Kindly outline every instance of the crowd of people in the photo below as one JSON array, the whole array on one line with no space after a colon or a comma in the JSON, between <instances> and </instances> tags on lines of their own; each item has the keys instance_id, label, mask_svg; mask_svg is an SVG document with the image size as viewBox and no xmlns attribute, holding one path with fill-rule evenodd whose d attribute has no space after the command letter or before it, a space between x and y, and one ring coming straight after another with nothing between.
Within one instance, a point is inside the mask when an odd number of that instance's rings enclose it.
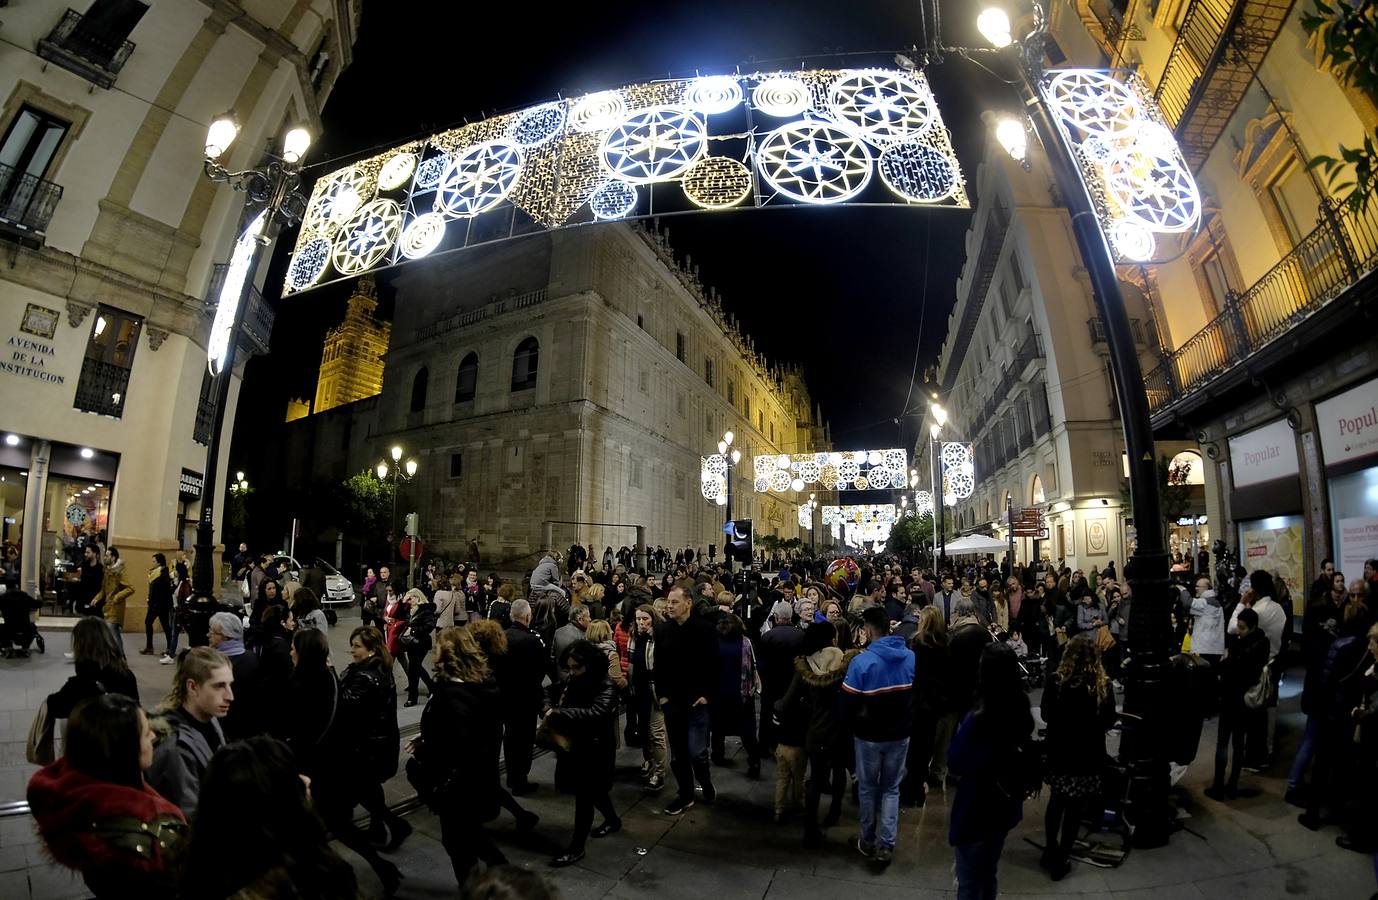
<instances>
[{"instance_id":1,"label":"crowd of people","mask_svg":"<svg viewBox=\"0 0 1378 900\"><path fill-rule=\"evenodd\" d=\"M350 631L348 662L333 659L315 592L262 577L246 609L212 615L206 644L179 652L171 692L154 710L143 710L116 631L94 616L73 629L74 676L39 711L50 720L31 757L46 764L30 784L30 804L54 859L81 872L96 896L126 895L133 884L194 897L354 896L358 874L330 848L329 836L351 849L393 894L404 875L387 856L408 840L412 827L384 802L383 784L402 768L419 798L435 812L458 885L506 871L507 857L485 825L506 811L524 832L540 824L518 799L541 789L530 776L536 748L555 754L554 790L573 797L573 826L551 866L569 866L624 825L612 794L621 746L640 749L640 788L663 796L666 817L715 801L732 737L740 739L748 780L774 765L773 818L816 848L840 822L849 793L858 809L850 847L878 869L895 859L900 807L925 805L929 792L955 782L948 822L959 897L995 897L1002 846L1033 790L1049 785L1042 866L1055 881L1070 873L1083 824L1098 820L1106 790L1106 733L1117 721L1116 683L1125 665L1132 589L1110 571L1000 571L993 562L933 571L864 559L854 584L805 566L770 577L690 560L655 577L585 552L576 568L551 550L518 586L468 566L428 568L410 589L386 565L369 571L361 598L362 625ZM1330 565L1310 592L1304 641L1306 731L1289 776L1288 800L1307 807L1301 824L1342 823L1342 845L1372 853L1376 838L1365 814L1378 781L1378 727L1365 725L1377 686L1378 633L1367 600L1373 572L1348 584ZM1172 616L1184 642L1210 671L1220 724L1210 799L1225 803L1237 795L1242 769L1269 765L1291 602L1267 571L1183 583ZM402 745L398 723L397 669L405 676L404 708L426 699L417 734ZM208 855L229 845L250 851L233 867L211 865ZM56 753L52 721L66 721L63 753ZM356 806L369 813L368 828L355 826Z\"/></svg>"}]
</instances>

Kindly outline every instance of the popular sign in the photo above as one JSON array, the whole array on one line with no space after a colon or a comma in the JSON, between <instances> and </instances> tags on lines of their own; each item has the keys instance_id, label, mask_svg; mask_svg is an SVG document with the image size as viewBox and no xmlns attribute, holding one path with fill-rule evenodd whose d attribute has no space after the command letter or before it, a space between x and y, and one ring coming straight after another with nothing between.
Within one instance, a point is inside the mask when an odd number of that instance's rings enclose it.
<instances>
[{"instance_id":1,"label":"popular sign","mask_svg":"<svg viewBox=\"0 0 1378 900\"><path fill-rule=\"evenodd\" d=\"M1299 470L1294 432L1285 419L1279 419L1269 424L1229 439L1230 454L1233 466L1234 484L1236 488L1272 481L1297 475Z\"/></svg>"},{"instance_id":2,"label":"popular sign","mask_svg":"<svg viewBox=\"0 0 1378 900\"><path fill-rule=\"evenodd\" d=\"M1316 405L1316 415L1325 464L1331 466L1378 454L1378 378Z\"/></svg>"}]
</instances>

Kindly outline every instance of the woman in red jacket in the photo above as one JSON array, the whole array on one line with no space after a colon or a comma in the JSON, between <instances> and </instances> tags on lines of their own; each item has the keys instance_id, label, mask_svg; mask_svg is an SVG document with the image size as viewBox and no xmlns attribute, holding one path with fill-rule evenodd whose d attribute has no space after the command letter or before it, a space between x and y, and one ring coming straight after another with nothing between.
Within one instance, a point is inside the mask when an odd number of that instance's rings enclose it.
<instances>
[{"instance_id":1,"label":"woman in red jacket","mask_svg":"<svg viewBox=\"0 0 1378 900\"><path fill-rule=\"evenodd\" d=\"M80 872L95 897L171 896L173 883L168 860L181 844L188 826L181 811L145 782L143 772L152 764L154 736L145 715L134 699L108 692L80 703L69 717L64 757L34 774L28 786L28 801L47 849L59 864Z\"/></svg>"}]
</instances>

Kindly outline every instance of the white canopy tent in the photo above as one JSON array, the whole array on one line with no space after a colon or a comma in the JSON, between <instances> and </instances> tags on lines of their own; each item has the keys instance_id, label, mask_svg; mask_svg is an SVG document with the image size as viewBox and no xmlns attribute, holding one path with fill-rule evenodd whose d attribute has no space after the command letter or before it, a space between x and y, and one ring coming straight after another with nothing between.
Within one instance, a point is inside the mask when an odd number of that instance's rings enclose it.
<instances>
[{"instance_id":1,"label":"white canopy tent","mask_svg":"<svg viewBox=\"0 0 1378 900\"><path fill-rule=\"evenodd\" d=\"M944 549L947 555L960 555L982 553L997 553L1006 551L1008 547L1006 542L990 537L982 535L969 535L947 542Z\"/></svg>"}]
</instances>

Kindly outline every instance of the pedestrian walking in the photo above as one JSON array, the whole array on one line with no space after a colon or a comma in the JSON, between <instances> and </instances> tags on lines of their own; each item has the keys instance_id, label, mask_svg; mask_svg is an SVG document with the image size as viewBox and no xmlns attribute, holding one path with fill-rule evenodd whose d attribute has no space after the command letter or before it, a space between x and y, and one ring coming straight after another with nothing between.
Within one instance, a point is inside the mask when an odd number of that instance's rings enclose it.
<instances>
[{"instance_id":1,"label":"pedestrian walking","mask_svg":"<svg viewBox=\"0 0 1378 900\"><path fill-rule=\"evenodd\" d=\"M434 607L422 591L414 588L407 591L403 598L405 609L405 625L400 632L398 640L405 656L405 669L408 680L406 691L407 698L403 706L412 707L417 705L420 685L424 683L429 694L434 691L434 682L425 667L425 659L431 648L432 640L431 636L435 628L435 618Z\"/></svg>"},{"instance_id":2,"label":"pedestrian walking","mask_svg":"<svg viewBox=\"0 0 1378 900\"><path fill-rule=\"evenodd\" d=\"M693 601L683 587L677 586L670 590L666 603L667 619L656 632L655 687L665 720L672 772L676 781L677 795L665 809L667 815L679 815L695 804L695 779L701 788L704 801L711 803L716 797L709 766L709 702L716 691L717 649L716 634L704 620L692 614Z\"/></svg>"},{"instance_id":3,"label":"pedestrian walking","mask_svg":"<svg viewBox=\"0 0 1378 900\"><path fill-rule=\"evenodd\" d=\"M1238 638L1222 661L1220 682L1221 704L1215 759L1215 770L1213 784L1205 790L1206 796L1219 801L1235 798L1244 761L1245 739L1252 717L1258 711L1246 702L1246 694L1258 687L1269 659L1268 639L1259 626L1259 616L1252 608L1245 608L1236 612L1234 617ZM1230 744L1234 753L1228 783L1225 779Z\"/></svg>"},{"instance_id":4,"label":"pedestrian walking","mask_svg":"<svg viewBox=\"0 0 1378 900\"><path fill-rule=\"evenodd\" d=\"M641 724L643 765L642 770L647 791L658 791L664 786L667 750L666 726L655 684L655 632L663 619L651 603L643 603L634 612L634 632L630 637L628 647L630 703L637 710L636 715Z\"/></svg>"},{"instance_id":5,"label":"pedestrian walking","mask_svg":"<svg viewBox=\"0 0 1378 900\"><path fill-rule=\"evenodd\" d=\"M353 629L350 638L350 661L340 679L338 719L344 752L354 766L350 773L358 801L371 815L369 837L387 852L396 851L412 831L410 823L390 810L384 798L383 784L397 773L400 742L392 657L388 652L381 632L374 626L363 626Z\"/></svg>"},{"instance_id":6,"label":"pedestrian walking","mask_svg":"<svg viewBox=\"0 0 1378 900\"><path fill-rule=\"evenodd\" d=\"M731 735L739 736L747 755L747 778L759 778L761 753L757 743L756 730L755 697L761 692L761 683L752 643L746 639L742 622L737 616L729 613L719 617L716 625L718 656L716 693L710 702L710 721L712 760L715 765L726 766L725 739Z\"/></svg>"}]
</instances>

